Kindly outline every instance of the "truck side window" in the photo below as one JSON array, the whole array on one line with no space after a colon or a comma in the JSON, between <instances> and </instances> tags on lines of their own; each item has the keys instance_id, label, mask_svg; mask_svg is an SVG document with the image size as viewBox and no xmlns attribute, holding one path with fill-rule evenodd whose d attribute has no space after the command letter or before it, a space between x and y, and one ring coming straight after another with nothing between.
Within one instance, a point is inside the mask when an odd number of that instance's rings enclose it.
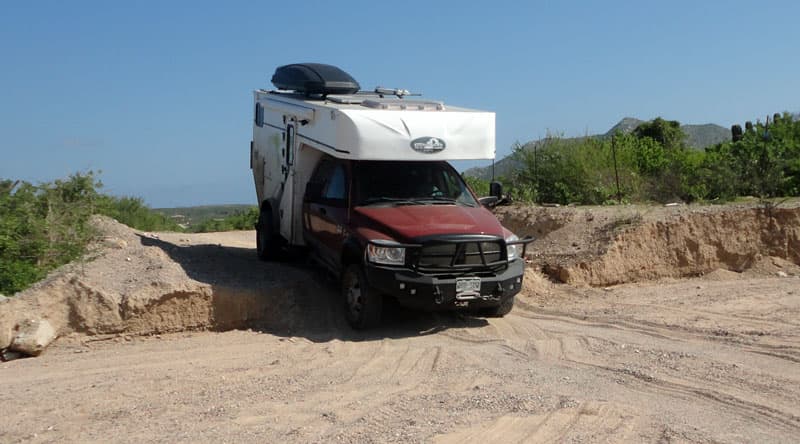
<instances>
[{"instance_id":1,"label":"truck side window","mask_svg":"<svg viewBox=\"0 0 800 444\"><path fill-rule=\"evenodd\" d=\"M326 200L345 201L347 196L346 189L346 173L343 164L336 164L323 193L323 196Z\"/></svg>"}]
</instances>

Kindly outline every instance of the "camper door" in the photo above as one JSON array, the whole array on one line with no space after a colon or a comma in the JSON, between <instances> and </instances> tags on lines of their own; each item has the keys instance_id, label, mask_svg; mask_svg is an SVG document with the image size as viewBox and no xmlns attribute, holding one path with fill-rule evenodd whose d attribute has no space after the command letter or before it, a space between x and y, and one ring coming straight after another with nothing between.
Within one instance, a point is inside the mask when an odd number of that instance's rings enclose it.
<instances>
[{"instance_id":1,"label":"camper door","mask_svg":"<svg viewBox=\"0 0 800 444\"><path fill-rule=\"evenodd\" d=\"M286 124L284 142L281 152L282 163L281 168L282 177L281 182L282 190L280 204L280 233L283 237L291 242L294 240L293 228L295 191L294 164L297 148L297 139L296 135L297 119L294 117L287 116L285 120Z\"/></svg>"}]
</instances>

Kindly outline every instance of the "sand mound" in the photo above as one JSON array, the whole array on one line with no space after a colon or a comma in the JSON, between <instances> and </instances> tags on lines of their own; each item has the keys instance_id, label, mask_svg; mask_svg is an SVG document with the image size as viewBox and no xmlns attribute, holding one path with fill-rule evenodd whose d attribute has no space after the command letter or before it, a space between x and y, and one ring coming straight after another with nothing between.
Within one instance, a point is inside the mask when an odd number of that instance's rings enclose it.
<instances>
[{"instance_id":1,"label":"sand mound","mask_svg":"<svg viewBox=\"0 0 800 444\"><path fill-rule=\"evenodd\" d=\"M794 263L781 257L769 256L765 257L757 257L754 261L750 268L746 270L745 274L750 275L762 275L786 277L793 276L800 276L800 265Z\"/></svg>"},{"instance_id":2,"label":"sand mound","mask_svg":"<svg viewBox=\"0 0 800 444\"><path fill-rule=\"evenodd\" d=\"M704 280L713 281L726 281L733 280L742 279L742 274L736 272L724 269L716 269L712 271L707 273L702 276Z\"/></svg>"},{"instance_id":3,"label":"sand mound","mask_svg":"<svg viewBox=\"0 0 800 444\"><path fill-rule=\"evenodd\" d=\"M522 294L527 294L546 295L551 293L554 284L547 276L535 269L529 267L525 269L522 290Z\"/></svg>"}]
</instances>

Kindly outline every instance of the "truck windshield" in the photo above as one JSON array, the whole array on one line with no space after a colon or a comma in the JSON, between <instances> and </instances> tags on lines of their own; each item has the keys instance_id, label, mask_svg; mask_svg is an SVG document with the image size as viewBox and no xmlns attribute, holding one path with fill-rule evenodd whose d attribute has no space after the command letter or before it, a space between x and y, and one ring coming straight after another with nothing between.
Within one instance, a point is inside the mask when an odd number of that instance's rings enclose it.
<instances>
[{"instance_id":1,"label":"truck windshield","mask_svg":"<svg viewBox=\"0 0 800 444\"><path fill-rule=\"evenodd\" d=\"M355 166L355 201L357 206L385 203L401 205L448 204L471 206L478 206L478 204L456 171L447 162L409 162L387 161L360 161Z\"/></svg>"}]
</instances>

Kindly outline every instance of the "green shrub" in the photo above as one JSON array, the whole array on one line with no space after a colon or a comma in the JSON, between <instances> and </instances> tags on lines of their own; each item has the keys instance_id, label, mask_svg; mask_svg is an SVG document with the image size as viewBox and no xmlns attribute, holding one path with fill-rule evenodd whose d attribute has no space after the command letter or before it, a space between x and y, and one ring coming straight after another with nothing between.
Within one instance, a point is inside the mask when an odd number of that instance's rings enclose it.
<instances>
[{"instance_id":1,"label":"green shrub","mask_svg":"<svg viewBox=\"0 0 800 444\"><path fill-rule=\"evenodd\" d=\"M5 180L0 180L0 293L15 293L44 277L48 271L75 259L83 253L86 244L94 234L87 222L90 216L96 211L99 197L96 190L99 185L92 172L85 174L73 174L67 179L35 185L25 182Z\"/></svg>"},{"instance_id":2,"label":"green shrub","mask_svg":"<svg viewBox=\"0 0 800 444\"><path fill-rule=\"evenodd\" d=\"M93 172L71 174L67 179L60 179L35 185L27 182L0 179L0 293L12 294L22 290L44 277L50 270L74 260L82 255L87 244L96 234L88 222L93 214L104 214L134 228L147 231L180 229L177 225L164 216L152 211L138 198L108 196L98 192L102 186Z\"/></svg>"}]
</instances>

